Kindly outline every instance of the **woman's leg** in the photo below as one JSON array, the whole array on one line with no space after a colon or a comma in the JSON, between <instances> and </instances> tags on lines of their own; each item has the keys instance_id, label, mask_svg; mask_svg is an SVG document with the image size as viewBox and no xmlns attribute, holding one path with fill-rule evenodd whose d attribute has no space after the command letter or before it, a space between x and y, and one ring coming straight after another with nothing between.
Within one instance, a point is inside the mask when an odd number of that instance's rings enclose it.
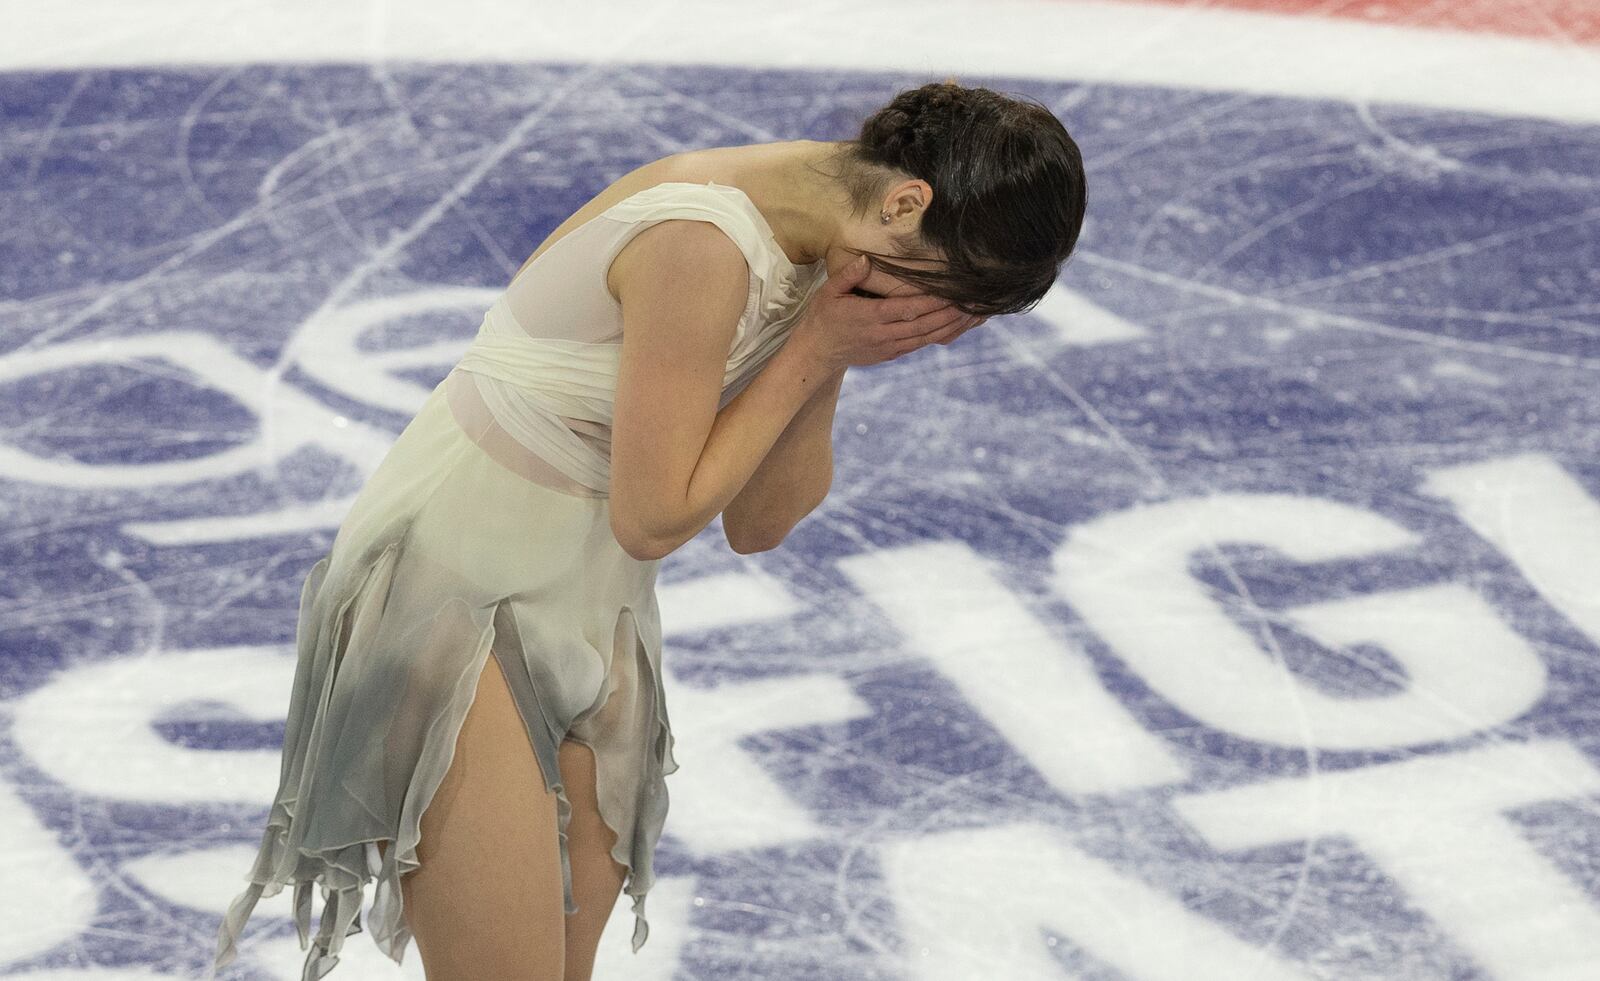
<instances>
[{"instance_id":1,"label":"woman's leg","mask_svg":"<svg viewBox=\"0 0 1600 981\"><path fill-rule=\"evenodd\" d=\"M546 789L541 769L496 657L487 656L474 701L461 728L451 766L421 819L417 869L401 878L404 918L420 954L428 981L561 981L565 973L565 925L556 795ZM390 844L379 842L380 854Z\"/></svg>"},{"instance_id":2,"label":"woman's leg","mask_svg":"<svg viewBox=\"0 0 1600 981\"><path fill-rule=\"evenodd\" d=\"M565 933L566 959L564 981L590 981L600 937L611 916L625 880L628 867L610 857L618 836L601 819L596 792L596 762L592 748L569 736L558 748L559 765L571 809L568 831L568 850L574 901L579 911L566 916Z\"/></svg>"}]
</instances>

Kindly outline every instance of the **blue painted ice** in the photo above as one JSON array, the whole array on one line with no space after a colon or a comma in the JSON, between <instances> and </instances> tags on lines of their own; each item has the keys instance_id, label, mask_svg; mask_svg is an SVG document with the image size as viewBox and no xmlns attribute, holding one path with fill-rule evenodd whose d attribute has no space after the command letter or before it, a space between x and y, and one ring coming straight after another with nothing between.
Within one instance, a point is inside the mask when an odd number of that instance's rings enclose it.
<instances>
[{"instance_id":1,"label":"blue painted ice","mask_svg":"<svg viewBox=\"0 0 1600 981\"><path fill-rule=\"evenodd\" d=\"M836 422L833 495L775 552L734 556L715 525L664 562L660 588L678 760L647 948L634 958L614 924L595 978L954 979L1576 979L1600 972L1600 726L1600 319L1600 127L1445 110L967 74L961 81L1026 93L1053 107L1085 150L1091 217L1056 289L1031 314L993 320L955 343L847 374ZM0 76L0 569L0 825L7 833L0 976L169 977L207 964L221 907L241 886L276 779L299 589L366 473L463 349L498 290L551 228L623 171L680 148L794 138L839 139L910 78L734 68L632 67L576 87L568 65L250 66L20 72ZM237 977L293 977L300 960L285 892L266 902ZM399 969L351 937L344 977L422 977L414 952Z\"/></svg>"}]
</instances>

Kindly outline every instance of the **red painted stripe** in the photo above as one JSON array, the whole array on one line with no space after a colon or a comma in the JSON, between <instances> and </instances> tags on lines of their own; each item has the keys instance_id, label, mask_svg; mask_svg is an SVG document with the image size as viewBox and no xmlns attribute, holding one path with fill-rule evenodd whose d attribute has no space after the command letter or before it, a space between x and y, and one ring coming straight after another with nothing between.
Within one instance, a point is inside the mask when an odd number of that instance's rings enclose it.
<instances>
[{"instance_id":1,"label":"red painted stripe","mask_svg":"<svg viewBox=\"0 0 1600 981\"><path fill-rule=\"evenodd\" d=\"M1552 41L1565 41L1592 44L1600 43L1600 0L1520 0L1514 4L1499 0L1146 0L1170 6L1222 7L1261 12L1336 17L1395 26L1436 28L1523 36Z\"/></svg>"}]
</instances>

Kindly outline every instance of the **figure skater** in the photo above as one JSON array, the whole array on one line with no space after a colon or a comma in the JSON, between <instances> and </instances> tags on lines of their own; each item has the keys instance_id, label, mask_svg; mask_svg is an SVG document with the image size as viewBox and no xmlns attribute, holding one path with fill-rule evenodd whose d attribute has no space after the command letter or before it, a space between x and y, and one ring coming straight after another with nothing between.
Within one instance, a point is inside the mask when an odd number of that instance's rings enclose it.
<instances>
[{"instance_id":1,"label":"figure skater","mask_svg":"<svg viewBox=\"0 0 1600 981\"><path fill-rule=\"evenodd\" d=\"M423 404L358 493L327 554L311 566L303 586L280 781L246 888L224 915L211 975L237 957L236 942L257 901L290 885L307 981L329 973L347 936L362 931L363 884L377 880L366 925L380 949L397 963L414 935L429 981L584 981L620 893L632 898L635 953L649 933L643 907L669 799L664 777L677 769L661 669L661 630L654 586L659 562L720 516L728 544L742 555L774 548L828 493L832 476L830 430L844 372L953 340L991 316L1030 310L1051 287L1077 242L1087 202L1082 157L1066 129L1042 104L948 81L901 91L846 141L799 140L675 153L627 173L553 230L488 310L469 349ZM319 929L311 935L312 885L323 895Z\"/></svg>"}]
</instances>

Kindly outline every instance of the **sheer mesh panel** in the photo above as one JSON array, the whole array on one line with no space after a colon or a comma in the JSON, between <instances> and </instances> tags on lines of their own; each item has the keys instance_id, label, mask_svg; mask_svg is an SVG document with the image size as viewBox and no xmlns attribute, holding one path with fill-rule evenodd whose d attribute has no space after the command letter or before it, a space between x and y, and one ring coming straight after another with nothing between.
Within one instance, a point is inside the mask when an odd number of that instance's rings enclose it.
<instances>
[{"instance_id":1,"label":"sheer mesh panel","mask_svg":"<svg viewBox=\"0 0 1600 981\"><path fill-rule=\"evenodd\" d=\"M573 480L555 468L500 425L478 392L475 375L464 371L452 371L446 379L447 396L452 414L467 435L495 461L528 481L577 497L600 498L607 496ZM610 429L602 424L559 417L576 435L609 459Z\"/></svg>"}]
</instances>

